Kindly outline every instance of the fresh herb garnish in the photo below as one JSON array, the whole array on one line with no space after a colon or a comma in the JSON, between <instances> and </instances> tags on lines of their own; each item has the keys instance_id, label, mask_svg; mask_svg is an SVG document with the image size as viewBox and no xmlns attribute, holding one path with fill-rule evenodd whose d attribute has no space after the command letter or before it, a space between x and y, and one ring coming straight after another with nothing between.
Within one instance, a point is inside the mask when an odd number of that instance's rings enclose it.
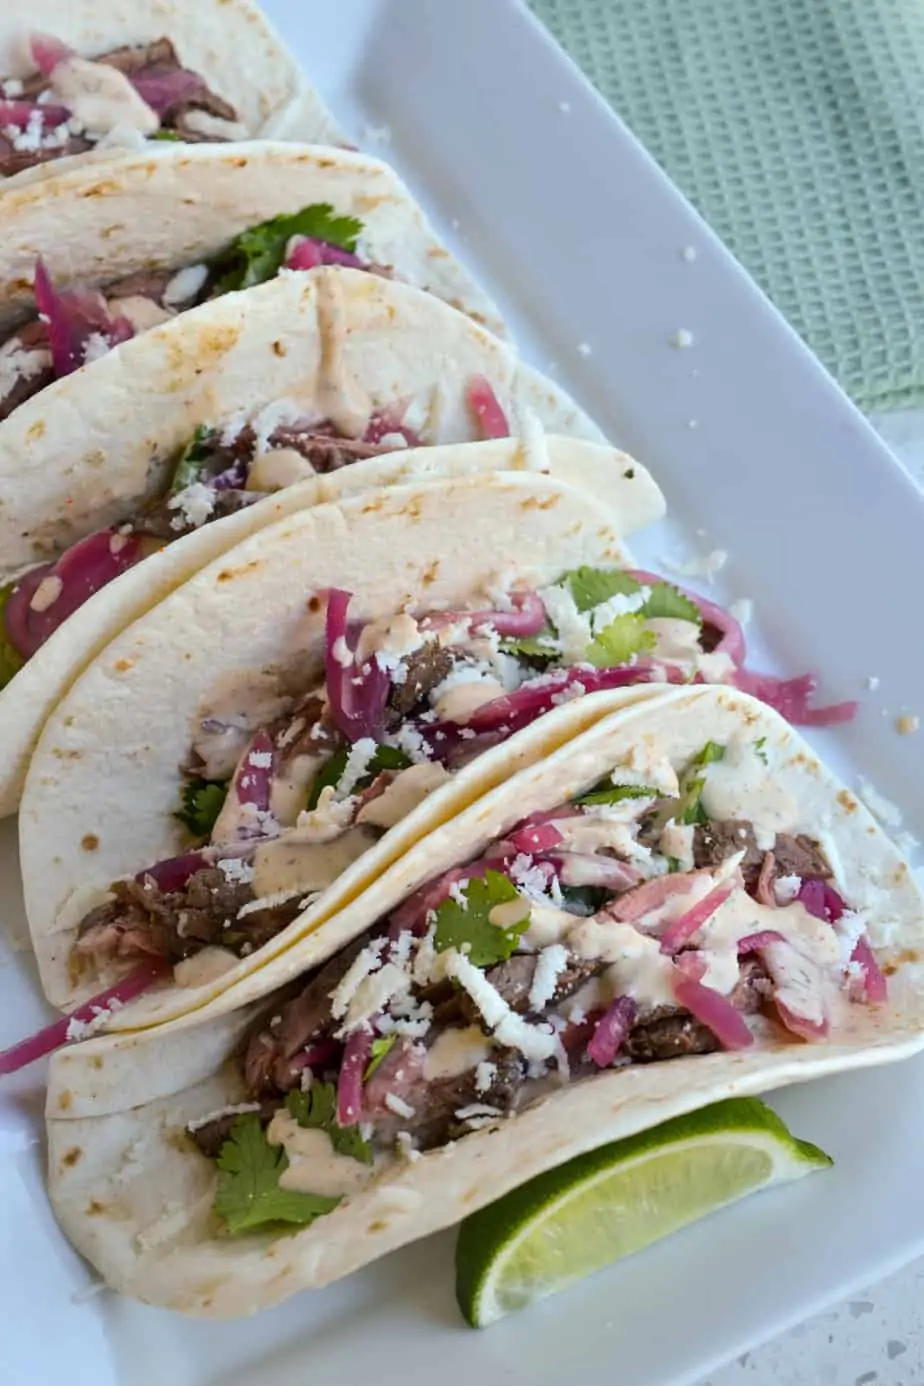
<instances>
[{"instance_id":1,"label":"fresh herb garnish","mask_svg":"<svg viewBox=\"0 0 924 1386\"><path fill-rule=\"evenodd\" d=\"M450 896L437 907L434 943L438 952L456 947L474 966L485 967L510 958L529 923L528 902L524 901L524 918L508 927L502 928L491 923L489 916L494 907L523 898L508 877L497 871L488 869L483 877L472 877L462 889L464 906Z\"/></svg>"},{"instance_id":2,"label":"fresh herb garnish","mask_svg":"<svg viewBox=\"0 0 924 1386\"><path fill-rule=\"evenodd\" d=\"M201 479L212 450L212 445L217 435L217 431L201 424L196 429L192 438L183 451L176 465L168 492L168 498L174 497Z\"/></svg>"},{"instance_id":3,"label":"fresh herb garnish","mask_svg":"<svg viewBox=\"0 0 924 1386\"><path fill-rule=\"evenodd\" d=\"M601 630L587 647L585 659L597 668L613 668L628 663L632 657L645 652L650 652L656 646L656 637L640 614L626 613L616 617Z\"/></svg>"},{"instance_id":4,"label":"fresh herb garnish","mask_svg":"<svg viewBox=\"0 0 924 1386\"><path fill-rule=\"evenodd\" d=\"M551 661L557 658L560 652L556 635L550 626L536 635L524 637L503 639L499 643L499 647L502 652L532 661Z\"/></svg>"},{"instance_id":5,"label":"fresh herb garnish","mask_svg":"<svg viewBox=\"0 0 924 1386\"><path fill-rule=\"evenodd\" d=\"M228 782L209 781L201 778L186 780L181 791L182 807L174 815L188 830L194 838L206 838L210 836L225 801L228 790Z\"/></svg>"},{"instance_id":6,"label":"fresh herb garnish","mask_svg":"<svg viewBox=\"0 0 924 1386\"><path fill-rule=\"evenodd\" d=\"M23 666L25 659L15 648L10 641L7 633L5 615L6 606L16 586L15 581L0 588L0 688L5 687Z\"/></svg>"},{"instance_id":7,"label":"fresh herb garnish","mask_svg":"<svg viewBox=\"0 0 924 1386\"><path fill-rule=\"evenodd\" d=\"M170 129L159 129L147 137L151 140L162 141L182 142L182 138L177 131Z\"/></svg>"},{"instance_id":8,"label":"fresh herb garnish","mask_svg":"<svg viewBox=\"0 0 924 1386\"><path fill-rule=\"evenodd\" d=\"M617 595L633 596L641 590L642 584L623 571L582 567L565 574L561 582L567 584L579 612L590 611ZM673 585L664 580L650 585L650 595L636 614L647 619L683 619L701 626L702 618L697 606Z\"/></svg>"},{"instance_id":9,"label":"fresh herb garnish","mask_svg":"<svg viewBox=\"0 0 924 1386\"><path fill-rule=\"evenodd\" d=\"M322 791L329 786L336 788L343 776L352 748L344 747L337 751L323 764L312 783L307 805L309 811L317 807ZM399 771L408 768L412 763L409 757L400 749L385 745L379 745L369 762L365 774L357 780L354 790L361 790L370 786L377 775L387 770Z\"/></svg>"},{"instance_id":10,"label":"fresh herb garnish","mask_svg":"<svg viewBox=\"0 0 924 1386\"><path fill-rule=\"evenodd\" d=\"M608 780L604 780L597 788L573 800L574 804L583 805L612 804L627 799L662 798L661 791L652 786L621 784L613 784Z\"/></svg>"},{"instance_id":11,"label":"fresh herb garnish","mask_svg":"<svg viewBox=\"0 0 924 1386\"><path fill-rule=\"evenodd\" d=\"M355 252L357 240L363 229L363 223L355 217L336 215L332 205L324 203L310 205L293 214L282 214L248 229L237 236L217 264L223 274L217 287L219 293L248 288L271 280L284 264L287 243L293 236L300 235L326 242L351 253Z\"/></svg>"},{"instance_id":12,"label":"fresh herb garnish","mask_svg":"<svg viewBox=\"0 0 924 1386\"><path fill-rule=\"evenodd\" d=\"M764 765L768 766L769 762L766 750L766 736L761 736L754 744L755 753L761 760Z\"/></svg>"},{"instance_id":13,"label":"fresh herb garnish","mask_svg":"<svg viewBox=\"0 0 924 1386\"><path fill-rule=\"evenodd\" d=\"M679 823L686 825L706 823L708 819L701 802L702 791L705 785L705 777L698 772L708 765L722 760L725 753L724 747L710 740L689 762L680 779L680 796L679 811L673 815Z\"/></svg>"},{"instance_id":14,"label":"fresh herb garnish","mask_svg":"<svg viewBox=\"0 0 924 1386\"><path fill-rule=\"evenodd\" d=\"M373 1040L370 1052L371 1056L364 1073L364 1081L368 1080L378 1068L395 1043L398 1035L394 1034L378 1037Z\"/></svg>"},{"instance_id":15,"label":"fresh herb garnish","mask_svg":"<svg viewBox=\"0 0 924 1386\"><path fill-rule=\"evenodd\" d=\"M249 1114L236 1121L217 1158L218 1180L214 1208L231 1235L274 1224L306 1225L335 1208L340 1201L340 1197L330 1197L282 1189L278 1180L290 1164L283 1148L271 1145L256 1114Z\"/></svg>"},{"instance_id":16,"label":"fresh herb garnish","mask_svg":"<svg viewBox=\"0 0 924 1386\"><path fill-rule=\"evenodd\" d=\"M337 1153L356 1159L362 1163L372 1165L373 1155L370 1143L361 1137L358 1126L342 1127L336 1121L336 1090L334 1084L313 1082L307 1091L293 1090L286 1096L286 1108L302 1128L325 1130L329 1137L333 1148Z\"/></svg>"}]
</instances>

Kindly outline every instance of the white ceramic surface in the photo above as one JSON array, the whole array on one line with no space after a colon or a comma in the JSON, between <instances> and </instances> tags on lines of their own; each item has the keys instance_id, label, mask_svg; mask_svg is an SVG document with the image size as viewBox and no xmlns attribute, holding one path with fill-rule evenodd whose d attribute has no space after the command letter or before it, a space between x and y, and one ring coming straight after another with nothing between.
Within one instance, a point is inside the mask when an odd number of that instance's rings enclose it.
<instances>
[{"instance_id":1,"label":"white ceramic surface","mask_svg":"<svg viewBox=\"0 0 924 1386\"><path fill-rule=\"evenodd\" d=\"M723 595L756 600L755 653L795 673L808 666L824 670L829 697L863 696L865 709L854 728L812 739L851 780L861 771L904 808L912 831L924 828L917 788L924 772L924 739L896 735L893 714L913 707L924 684L924 647L916 637L918 553L924 536L924 499L778 316L516 0L340 0L335 6L273 0L266 5L356 140L394 160L453 245L497 294L528 357L569 385L604 427L657 471L680 522L657 532L640 555L651 563L716 549L729 552ZM918 1174L924 1060L782 1093L773 1102L798 1131L836 1154L835 1171L758 1199L690 1230L534 1311L479 1336L462 1330L452 1300L452 1235L430 1240L326 1292L222 1329L180 1320L106 1295L84 1297L90 1277L56 1232L41 1186L41 1073L29 1072L0 1092L0 1265L3 1386L254 1386L431 1385L513 1381L549 1386L571 1378L665 1386L701 1379L718 1365L924 1251L924 1207ZM25 953L12 948L0 960L0 1045L43 1017ZM21 936L12 831L0 830L0 917L7 940ZM780 1382L833 1379L775 1372ZM692 338L684 348L671 344L680 328ZM881 679L876 695L864 692L870 674Z\"/></svg>"}]
</instances>

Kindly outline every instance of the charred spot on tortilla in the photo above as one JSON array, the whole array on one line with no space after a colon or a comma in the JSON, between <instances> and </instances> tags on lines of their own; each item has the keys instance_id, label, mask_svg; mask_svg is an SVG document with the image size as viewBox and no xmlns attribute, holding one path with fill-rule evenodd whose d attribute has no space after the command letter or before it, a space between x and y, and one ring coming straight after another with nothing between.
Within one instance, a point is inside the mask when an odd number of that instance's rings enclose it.
<instances>
[{"instance_id":1,"label":"charred spot on tortilla","mask_svg":"<svg viewBox=\"0 0 924 1386\"><path fill-rule=\"evenodd\" d=\"M73 1168L83 1156L83 1151L81 1147L75 1146L68 1150L62 1157L62 1165L69 1168Z\"/></svg>"},{"instance_id":2,"label":"charred spot on tortilla","mask_svg":"<svg viewBox=\"0 0 924 1386\"><path fill-rule=\"evenodd\" d=\"M88 852L96 851L99 847L100 843L100 839L96 833L86 833L81 840L81 845L82 849Z\"/></svg>"}]
</instances>

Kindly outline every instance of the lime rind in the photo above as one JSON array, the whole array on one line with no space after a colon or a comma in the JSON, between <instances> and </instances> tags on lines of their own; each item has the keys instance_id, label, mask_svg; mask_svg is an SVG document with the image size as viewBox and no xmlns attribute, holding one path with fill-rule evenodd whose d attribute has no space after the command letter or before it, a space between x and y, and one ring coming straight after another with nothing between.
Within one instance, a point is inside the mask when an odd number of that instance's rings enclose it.
<instances>
[{"instance_id":1,"label":"lime rind","mask_svg":"<svg viewBox=\"0 0 924 1386\"><path fill-rule=\"evenodd\" d=\"M457 1298L466 1320L477 1328L554 1291L756 1190L797 1178L833 1163L817 1146L792 1136L780 1118L756 1098L735 1098L671 1119L652 1129L596 1149L539 1176L467 1219L460 1229L456 1258ZM693 1180L687 1202L668 1200L652 1209L649 1236L636 1219L629 1245L618 1246L620 1199L602 1194L595 1204L594 1189L611 1181L630 1189L634 1173L647 1165L655 1192L664 1187L663 1176ZM700 1168L708 1174L702 1186L708 1189L724 1157L726 1175L734 1178L726 1193L696 1198L696 1169ZM580 1223L590 1214L594 1222L585 1239L577 1238L575 1256L561 1256L570 1203L572 1237L581 1232ZM614 1236L610 1245L600 1232L607 1224L607 1208Z\"/></svg>"}]
</instances>

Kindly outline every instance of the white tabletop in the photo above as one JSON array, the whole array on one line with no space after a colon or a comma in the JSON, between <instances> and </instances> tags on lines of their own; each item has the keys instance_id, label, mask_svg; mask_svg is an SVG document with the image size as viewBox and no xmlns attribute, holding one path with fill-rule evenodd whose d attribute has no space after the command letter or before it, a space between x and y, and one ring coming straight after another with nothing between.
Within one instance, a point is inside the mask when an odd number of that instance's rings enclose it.
<instances>
[{"instance_id":1,"label":"white tabletop","mask_svg":"<svg viewBox=\"0 0 924 1386\"><path fill-rule=\"evenodd\" d=\"M924 1380L924 1258L749 1353L712 1376L703 1386L912 1386ZM874 416L872 422L918 482L924 489L924 410Z\"/></svg>"}]
</instances>

